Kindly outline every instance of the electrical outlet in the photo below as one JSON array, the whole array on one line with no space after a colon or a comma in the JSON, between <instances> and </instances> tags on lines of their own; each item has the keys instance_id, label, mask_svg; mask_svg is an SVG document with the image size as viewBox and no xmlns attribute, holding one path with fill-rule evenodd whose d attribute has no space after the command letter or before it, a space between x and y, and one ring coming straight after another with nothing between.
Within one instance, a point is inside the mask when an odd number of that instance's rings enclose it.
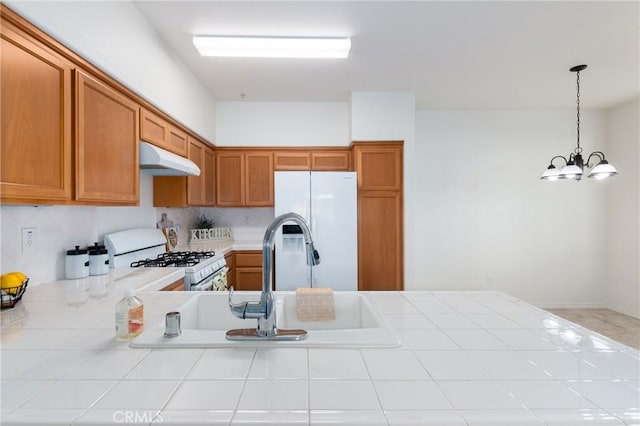
<instances>
[{"instance_id":1,"label":"electrical outlet","mask_svg":"<svg viewBox=\"0 0 640 426\"><path fill-rule=\"evenodd\" d=\"M29 228L21 228L22 234L22 253L30 253L34 251L36 246L36 239L37 231L36 233L37 228L33 227Z\"/></svg>"}]
</instances>

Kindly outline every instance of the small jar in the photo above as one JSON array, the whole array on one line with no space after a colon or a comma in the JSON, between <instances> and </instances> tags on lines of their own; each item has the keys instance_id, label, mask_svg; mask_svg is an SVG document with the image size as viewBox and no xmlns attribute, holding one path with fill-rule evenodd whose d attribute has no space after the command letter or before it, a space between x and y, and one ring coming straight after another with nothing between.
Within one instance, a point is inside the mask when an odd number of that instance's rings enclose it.
<instances>
[{"instance_id":1,"label":"small jar","mask_svg":"<svg viewBox=\"0 0 640 426\"><path fill-rule=\"evenodd\" d=\"M98 242L95 242L93 247L89 247L89 272L91 276L102 275L108 273L109 269L109 258L107 249L103 245L99 245Z\"/></svg>"},{"instance_id":2,"label":"small jar","mask_svg":"<svg viewBox=\"0 0 640 426\"><path fill-rule=\"evenodd\" d=\"M82 249L78 246L75 246L75 249L66 251L65 264L65 275L66 279L77 279L89 276L89 264L90 266L88 251L87 249Z\"/></svg>"}]
</instances>

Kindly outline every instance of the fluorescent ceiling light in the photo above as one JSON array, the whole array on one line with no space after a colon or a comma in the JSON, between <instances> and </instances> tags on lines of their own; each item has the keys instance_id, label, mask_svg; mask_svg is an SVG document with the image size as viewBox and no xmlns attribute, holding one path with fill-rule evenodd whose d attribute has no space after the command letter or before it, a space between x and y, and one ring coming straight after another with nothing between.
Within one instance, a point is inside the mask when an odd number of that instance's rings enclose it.
<instances>
[{"instance_id":1,"label":"fluorescent ceiling light","mask_svg":"<svg viewBox=\"0 0 640 426\"><path fill-rule=\"evenodd\" d=\"M347 58L351 45L350 38L280 37L240 37L218 36L193 36L193 43L202 56L243 57L295 58Z\"/></svg>"}]
</instances>

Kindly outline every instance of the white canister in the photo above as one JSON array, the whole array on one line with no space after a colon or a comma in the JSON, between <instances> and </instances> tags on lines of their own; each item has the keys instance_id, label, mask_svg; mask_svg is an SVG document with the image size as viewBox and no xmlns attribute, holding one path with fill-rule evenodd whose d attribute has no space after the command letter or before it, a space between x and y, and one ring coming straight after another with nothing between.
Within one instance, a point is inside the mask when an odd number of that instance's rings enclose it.
<instances>
[{"instance_id":1,"label":"white canister","mask_svg":"<svg viewBox=\"0 0 640 426\"><path fill-rule=\"evenodd\" d=\"M109 272L109 258L107 249L104 246L100 245L96 242L93 247L89 247L89 272L91 276L97 275L101 275L105 274Z\"/></svg>"},{"instance_id":2,"label":"white canister","mask_svg":"<svg viewBox=\"0 0 640 426\"><path fill-rule=\"evenodd\" d=\"M66 279L77 279L89 276L89 257L87 249L82 249L78 246L75 246L75 249L66 251L65 264L65 275Z\"/></svg>"}]
</instances>

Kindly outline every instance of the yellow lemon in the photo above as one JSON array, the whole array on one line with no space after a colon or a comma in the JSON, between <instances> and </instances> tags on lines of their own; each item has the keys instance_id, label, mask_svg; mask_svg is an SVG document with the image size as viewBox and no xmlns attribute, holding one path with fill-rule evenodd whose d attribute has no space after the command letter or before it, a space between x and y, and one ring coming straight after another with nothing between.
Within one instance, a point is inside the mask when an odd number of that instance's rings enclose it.
<instances>
[{"instance_id":1,"label":"yellow lemon","mask_svg":"<svg viewBox=\"0 0 640 426\"><path fill-rule=\"evenodd\" d=\"M10 272L0 276L0 288L9 294L15 294L17 290L17 287L21 286L23 282L27 279L26 275L20 272Z\"/></svg>"}]
</instances>

